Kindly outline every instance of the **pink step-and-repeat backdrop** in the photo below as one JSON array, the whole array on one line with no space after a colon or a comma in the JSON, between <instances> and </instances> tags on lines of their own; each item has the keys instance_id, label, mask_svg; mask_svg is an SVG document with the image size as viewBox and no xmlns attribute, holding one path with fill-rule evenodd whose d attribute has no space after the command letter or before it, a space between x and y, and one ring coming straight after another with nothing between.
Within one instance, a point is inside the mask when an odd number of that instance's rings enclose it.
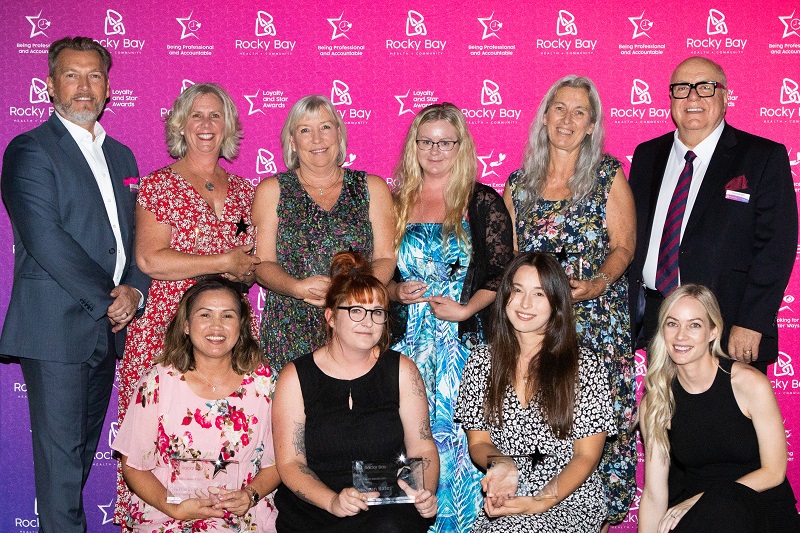
<instances>
[{"instance_id":1,"label":"pink step-and-repeat backdrop","mask_svg":"<svg viewBox=\"0 0 800 533\"><path fill-rule=\"evenodd\" d=\"M797 191L800 184L800 0L746 3L729 0L687 0L676 3L647 0L611 4L589 0L526 2L455 0L445 2L344 0L324 2L230 0L226 2L123 0L60 2L27 0L0 4L0 67L7 81L0 95L0 146L5 147L14 135L35 127L52 113L44 81L47 75L46 51L49 43L66 35L88 35L97 39L112 52L111 99L101 121L109 133L133 149L143 175L170 162L164 143L163 120L180 90L195 82L215 81L227 88L238 106L245 133L238 160L226 167L255 183L283 168L278 133L292 103L308 93L324 94L332 99L348 128L349 148L345 164L390 178L405 132L416 111L428 104L449 101L463 109L478 146L479 180L501 190L508 175L519 167L528 127L544 91L559 77L572 73L587 75L597 83L604 107L608 152L620 158L627 170L635 145L672 129L667 86L672 69L688 55L704 55L720 63L726 69L730 90L728 120L737 127L784 143L789 151ZM25 384L17 365L0 366L0 532L29 533L38 529ZM794 275L780 311L781 355L770 374L785 420L789 454L788 476L800 492L800 465L793 455L800 452L800 299L800 279ZM90 532L111 532L115 461L108 446L116 431L116 402L114 398L84 497ZM13 243L7 214L0 209L0 317L5 315L12 283ZM638 498L627 521L612 531L635 532ZM263 308L263 291L251 289L254 305ZM639 379L645 370L643 354L636 356Z\"/></svg>"}]
</instances>

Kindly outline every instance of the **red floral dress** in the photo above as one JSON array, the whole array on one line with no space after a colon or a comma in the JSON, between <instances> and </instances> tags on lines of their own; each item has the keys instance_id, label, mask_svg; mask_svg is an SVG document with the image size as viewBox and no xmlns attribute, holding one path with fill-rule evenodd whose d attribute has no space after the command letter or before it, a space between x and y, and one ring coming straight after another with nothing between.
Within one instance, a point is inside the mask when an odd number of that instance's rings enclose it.
<instances>
[{"instance_id":1,"label":"red floral dress","mask_svg":"<svg viewBox=\"0 0 800 533\"><path fill-rule=\"evenodd\" d=\"M255 191L251 184L236 175L228 174L228 191L224 204L222 216L218 218L213 208L207 203L193 186L168 166L142 178L136 203L155 215L157 222L171 226L170 248L184 253L207 255L223 253L234 247L255 242L255 228L252 224L250 212ZM162 352L165 332L185 291L195 283L195 279L168 281L154 279L151 284L144 313L129 324L124 355L119 372L119 423L123 420L134 388L141 376L153 366L152 360ZM130 494L118 467L117 480L117 499L114 518L115 523L124 524ZM253 317L253 330L257 335L257 319Z\"/></svg>"},{"instance_id":2,"label":"red floral dress","mask_svg":"<svg viewBox=\"0 0 800 533\"><path fill-rule=\"evenodd\" d=\"M155 366L142 377L135 389L135 395L112 447L127 457L127 465L138 470L151 471L166 488L180 482L181 473L175 458L232 461L225 465L224 473L229 476L229 483L241 489L251 481L261 468L274 465L274 453L271 426L271 401L275 380L269 368L262 364L254 372L243 375L240 387L226 398L217 400L204 399L193 392L182 374L171 367ZM146 503L134 494L129 503L130 525L136 533L192 532L207 531L274 532L277 514L271 494L264 498L243 517L233 516L182 522L172 519ZM210 485L220 482L215 472Z\"/></svg>"}]
</instances>

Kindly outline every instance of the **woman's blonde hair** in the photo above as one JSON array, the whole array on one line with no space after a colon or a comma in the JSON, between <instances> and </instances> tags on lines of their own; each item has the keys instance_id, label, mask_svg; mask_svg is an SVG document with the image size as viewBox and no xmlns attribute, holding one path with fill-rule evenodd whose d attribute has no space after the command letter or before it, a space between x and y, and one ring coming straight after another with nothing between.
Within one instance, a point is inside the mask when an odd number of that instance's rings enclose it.
<instances>
[{"instance_id":1,"label":"woman's blonde hair","mask_svg":"<svg viewBox=\"0 0 800 533\"><path fill-rule=\"evenodd\" d=\"M728 357L722 350L720 338L723 330L723 321L718 302L712 291L705 286L694 284L685 284L672 291L659 308L658 329L648 348L648 368L645 380L645 392L641 402L646 405L644 420L645 430L645 446L649 453L660 452L665 461L669 459L670 447L667 432L670 428L675 409L675 402L672 387L677 371L677 366L669 356L664 338L664 325L672 308L679 299L687 297L697 300L705 309L711 329L716 329L717 335L710 343L709 350L713 357Z\"/></svg>"},{"instance_id":2,"label":"woman's blonde hair","mask_svg":"<svg viewBox=\"0 0 800 533\"><path fill-rule=\"evenodd\" d=\"M445 120L456 129L458 142L454 148L457 152L452 170L444 192L446 211L442 231L443 240L453 231L460 242L466 244L467 236L462 226L462 220L474 188L477 170L477 158L474 140L469 132L464 115L454 104L446 103L429 105L418 113L412 122L406 136L402 154L395 171L394 203L396 214L395 250L398 250L405 234L405 229L423 185L423 176L417 153L416 141L420 127L424 124L440 120Z\"/></svg>"}]
</instances>

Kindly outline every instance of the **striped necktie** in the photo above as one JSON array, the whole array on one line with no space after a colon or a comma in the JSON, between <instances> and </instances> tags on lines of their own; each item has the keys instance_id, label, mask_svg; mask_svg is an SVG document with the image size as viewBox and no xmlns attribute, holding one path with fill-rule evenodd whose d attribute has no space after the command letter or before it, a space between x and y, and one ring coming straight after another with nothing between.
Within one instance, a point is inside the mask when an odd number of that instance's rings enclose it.
<instances>
[{"instance_id":1,"label":"striped necktie","mask_svg":"<svg viewBox=\"0 0 800 533\"><path fill-rule=\"evenodd\" d=\"M678 286L679 249L682 224L693 173L693 161L697 156L690 150L683 156L686 161L684 168L680 175L668 208L659 248L656 278L656 289L665 296Z\"/></svg>"}]
</instances>

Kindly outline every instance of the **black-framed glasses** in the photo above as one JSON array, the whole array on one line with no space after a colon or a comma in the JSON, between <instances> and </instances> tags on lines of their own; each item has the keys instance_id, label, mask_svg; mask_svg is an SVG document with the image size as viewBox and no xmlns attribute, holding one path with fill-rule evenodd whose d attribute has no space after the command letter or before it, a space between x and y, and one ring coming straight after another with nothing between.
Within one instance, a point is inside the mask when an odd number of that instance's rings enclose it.
<instances>
[{"instance_id":1,"label":"black-framed glasses","mask_svg":"<svg viewBox=\"0 0 800 533\"><path fill-rule=\"evenodd\" d=\"M727 88L720 82L712 81L702 81L695 83L674 83L669 85L671 96L676 99L684 99L688 98L693 88L700 98L708 98L714 96L716 91L718 88L723 90Z\"/></svg>"},{"instance_id":2,"label":"black-framed glasses","mask_svg":"<svg viewBox=\"0 0 800 533\"><path fill-rule=\"evenodd\" d=\"M436 142L426 139L418 139L414 142L416 142L417 146L420 150L427 151L431 150L436 145L440 151L451 151L459 141L441 140Z\"/></svg>"},{"instance_id":3,"label":"black-framed glasses","mask_svg":"<svg viewBox=\"0 0 800 533\"><path fill-rule=\"evenodd\" d=\"M355 322L362 322L369 313L373 322L373 323L381 325L386 323L388 319L388 313L386 309L381 308L371 309L367 309L362 306L340 306L336 308L342 310L347 310L351 320Z\"/></svg>"}]
</instances>

